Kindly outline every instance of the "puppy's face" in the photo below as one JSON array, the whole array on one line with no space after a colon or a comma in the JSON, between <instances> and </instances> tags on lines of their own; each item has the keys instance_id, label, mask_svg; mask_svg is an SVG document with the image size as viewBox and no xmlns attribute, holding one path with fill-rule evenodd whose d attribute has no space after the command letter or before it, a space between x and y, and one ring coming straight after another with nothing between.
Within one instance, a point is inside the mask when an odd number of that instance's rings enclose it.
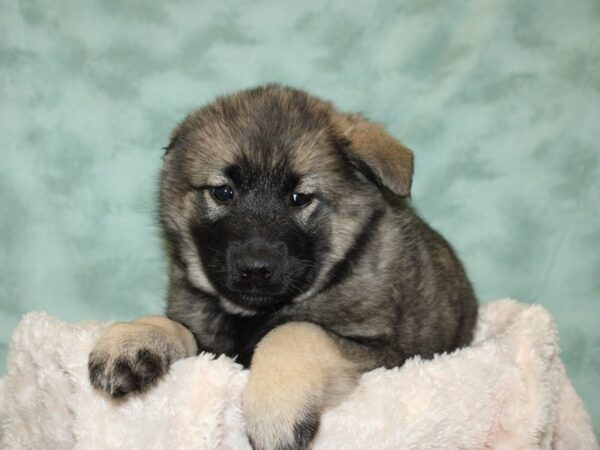
<instances>
[{"instance_id":1,"label":"puppy's face","mask_svg":"<svg viewBox=\"0 0 600 450\"><path fill-rule=\"evenodd\" d=\"M193 286L217 297L225 309L233 313L250 314L309 297L325 287L331 279L336 265L341 262L372 221L383 200L369 170L357 170L357 163L348 152L349 141L340 131L331 105L299 91L272 87L266 87L222 98L189 116L174 132L166 155L161 181L161 215L173 258Z\"/></svg>"}]
</instances>

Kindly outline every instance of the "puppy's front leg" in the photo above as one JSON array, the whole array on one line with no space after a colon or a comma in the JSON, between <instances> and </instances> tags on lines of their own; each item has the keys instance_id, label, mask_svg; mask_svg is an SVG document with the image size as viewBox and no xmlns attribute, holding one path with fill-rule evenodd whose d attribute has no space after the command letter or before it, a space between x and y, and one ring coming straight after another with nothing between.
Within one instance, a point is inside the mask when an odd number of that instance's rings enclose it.
<instances>
[{"instance_id":1,"label":"puppy's front leg","mask_svg":"<svg viewBox=\"0 0 600 450\"><path fill-rule=\"evenodd\" d=\"M121 397L130 392L142 390L166 372L170 364L177 359L197 355L197 345L191 332L180 324L162 316L146 316L131 322L120 322L113 324L103 331L89 357L88 364L90 381L94 387L104 391L114 398Z\"/></svg>"},{"instance_id":2,"label":"puppy's front leg","mask_svg":"<svg viewBox=\"0 0 600 450\"><path fill-rule=\"evenodd\" d=\"M258 345L252 358L249 380L243 395L243 410L248 436L253 447L258 450L286 450L307 448L317 432L321 411L349 392L353 387L359 374L358 366L345 358L334 340L320 326L302 322L292 322L274 329L263 338Z\"/></svg>"}]
</instances>

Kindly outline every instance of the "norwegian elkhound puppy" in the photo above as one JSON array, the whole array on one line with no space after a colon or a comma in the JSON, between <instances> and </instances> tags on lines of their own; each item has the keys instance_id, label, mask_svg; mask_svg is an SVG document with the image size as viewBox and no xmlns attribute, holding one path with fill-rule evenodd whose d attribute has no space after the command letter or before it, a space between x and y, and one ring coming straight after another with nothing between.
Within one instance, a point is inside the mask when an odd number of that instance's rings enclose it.
<instances>
[{"instance_id":1,"label":"norwegian elkhound puppy","mask_svg":"<svg viewBox=\"0 0 600 450\"><path fill-rule=\"evenodd\" d=\"M331 104L299 90L271 85L224 96L189 115L173 132L164 159L160 187L160 214L170 258L167 317L145 317L132 322L112 324L101 336L88 361L91 384L116 398L145 388L167 371L172 361L204 351L229 355L251 370L242 402L248 437L254 449L298 449L308 447L318 429L320 413L350 391L360 373L381 366L394 368L415 354L429 359L436 353L451 351L470 343L477 313L476 298L462 266L448 243L417 216L409 203L414 155L381 127L357 115L340 113Z\"/></svg>"}]
</instances>

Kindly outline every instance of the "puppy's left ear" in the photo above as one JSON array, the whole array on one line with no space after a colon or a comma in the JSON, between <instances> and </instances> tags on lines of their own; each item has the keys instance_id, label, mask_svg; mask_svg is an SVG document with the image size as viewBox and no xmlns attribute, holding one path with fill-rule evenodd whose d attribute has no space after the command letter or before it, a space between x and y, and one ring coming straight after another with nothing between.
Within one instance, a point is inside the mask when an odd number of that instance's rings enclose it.
<instances>
[{"instance_id":1,"label":"puppy's left ear","mask_svg":"<svg viewBox=\"0 0 600 450\"><path fill-rule=\"evenodd\" d=\"M345 149L346 155L352 164L380 187L386 188L393 193L401 197L410 197L413 171L413 154L411 150L405 147L388 133L382 126L368 121L357 115L337 114L334 118L334 125L342 136L348 143Z\"/></svg>"}]
</instances>

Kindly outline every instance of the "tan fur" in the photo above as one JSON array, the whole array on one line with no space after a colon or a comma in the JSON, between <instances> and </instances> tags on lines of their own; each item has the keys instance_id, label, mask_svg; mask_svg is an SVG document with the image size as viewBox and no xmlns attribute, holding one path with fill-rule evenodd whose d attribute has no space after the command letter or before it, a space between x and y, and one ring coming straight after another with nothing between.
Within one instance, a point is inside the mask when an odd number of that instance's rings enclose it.
<instances>
[{"instance_id":1,"label":"tan fur","mask_svg":"<svg viewBox=\"0 0 600 450\"><path fill-rule=\"evenodd\" d=\"M328 253L321 263L322 267L320 273L310 289L303 294L296 297L293 301L299 303L312 296L322 288L323 284L327 279L327 275L333 266L344 258L353 243L353 238L366 223L370 210L360 203L353 205L354 199L350 198L347 199L340 199L340 204L344 204L339 209L337 213L330 216L331 224L330 247Z\"/></svg>"},{"instance_id":2,"label":"tan fur","mask_svg":"<svg viewBox=\"0 0 600 450\"><path fill-rule=\"evenodd\" d=\"M189 268L189 276L194 285L199 288L211 293L217 293L205 274L196 249L193 245L187 245L186 252L183 256L187 263ZM191 212L195 210L194 204L195 202L194 198L197 193L191 192L187 192L184 197L181 217L179 217L180 221L178 225L182 231L182 235L187 242L193 242L187 223L190 219ZM208 204L212 206L209 207L210 216L215 217L219 215L218 208L211 199ZM208 191L204 195L209 196Z\"/></svg>"},{"instance_id":3,"label":"tan fur","mask_svg":"<svg viewBox=\"0 0 600 450\"><path fill-rule=\"evenodd\" d=\"M197 351L196 342L191 332L178 323L161 316L146 316L130 322L118 322L109 326L101 335L92 353L108 353L112 359L122 355L132 355L141 348L150 348L163 349L173 361L181 358L195 355ZM158 343L162 341L161 345L152 346L152 343Z\"/></svg>"},{"instance_id":4,"label":"tan fur","mask_svg":"<svg viewBox=\"0 0 600 450\"><path fill-rule=\"evenodd\" d=\"M252 359L250 377L243 398L243 410L248 433L254 440L257 447L262 449L285 448L294 442L294 426L320 414L324 407L329 406L351 390L355 383L357 372L352 363L344 358L337 345L323 329L313 323L293 322L276 328L266 335L259 343Z\"/></svg>"},{"instance_id":5,"label":"tan fur","mask_svg":"<svg viewBox=\"0 0 600 450\"><path fill-rule=\"evenodd\" d=\"M353 153L376 173L384 186L394 193L402 197L409 196L412 182L413 166L413 156L412 151L405 147L395 139L380 125L367 121L357 115L339 114L333 119L336 125L342 133L350 142L350 148Z\"/></svg>"},{"instance_id":6,"label":"tan fur","mask_svg":"<svg viewBox=\"0 0 600 450\"><path fill-rule=\"evenodd\" d=\"M165 337L170 343L174 347L173 352L178 355L183 355L180 357L188 357L195 356L198 350L196 342L191 332L186 328L180 324L163 316L145 316L131 322L134 324L139 324L148 325L162 331Z\"/></svg>"},{"instance_id":7,"label":"tan fur","mask_svg":"<svg viewBox=\"0 0 600 450\"><path fill-rule=\"evenodd\" d=\"M299 173L307 174L311 174L316 177L318 173L318 169L325 170L331 170L337 168L337 159L330 158L323 154L322 148L328 144L328 137L324 130L310 134L299 136L295 144L296 149L292 163L293 169ZM315 167L317 170L315 173Z\"/></svg>"}]
</instances>

